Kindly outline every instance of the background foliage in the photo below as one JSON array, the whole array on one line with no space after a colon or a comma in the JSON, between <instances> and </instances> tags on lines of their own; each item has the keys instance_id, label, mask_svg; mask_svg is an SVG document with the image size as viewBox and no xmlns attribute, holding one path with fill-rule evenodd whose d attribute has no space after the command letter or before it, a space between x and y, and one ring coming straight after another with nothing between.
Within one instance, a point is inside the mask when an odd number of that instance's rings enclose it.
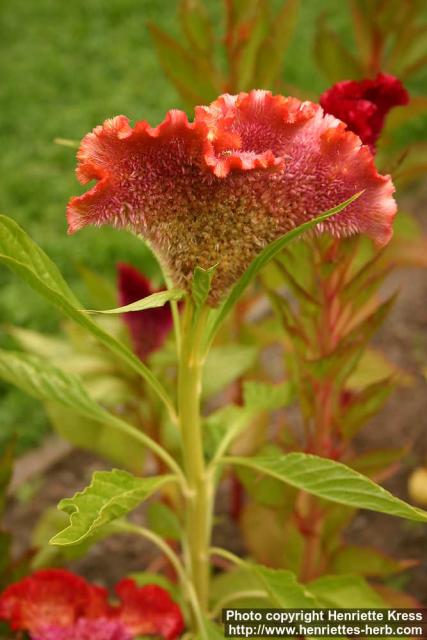
<instances>
[{"instance_id":1,"label":"background foliage","mask_svg":"<svg viewBox=\"0 0 427 640\"><path fill-rule=\"evenodd\" d=\"M85 265L113 278L117 260L124 259L147 270L147 261L139 241L125 233L107 229L101 234L90 228L76 237L67 237L64 211L69 195L76 193L74 150L52 144L55 137L81 138L93 126L118 113L125 113L132 119L147 119L155 125L169 107L185 107L160 68L145 21L151 21L178 37L177 0L75 0L69 3L58 0L39 0L36 4L23 0L3 0L0 18L2 77L0 92L0 108L3 118L0 127L1 148L0 167L2 186L0 193L0 211L14 217L55 261L71 286L78 287L78 265ZM314 98L330 84L315 66L313 53L314 33L320 11L328 16L328 24L344 37L349 36L350 28L347 4L339 0L324 0L321 4L308 0L302 0L295 33L283 64L283 79ZM2 269L0 273L0 322L50 331L57 326L59 319L27 286ZM42 407L11 387L0 386L1 444L11 432L19 432L19 447L25 448L38 442L47 427ZM427 67L413 77L407 88L414 94L422 94L427 78ZM420 118L407 127L405 135L414 141L427 124ZM220 32L222 19L221 2L208 0L207 4ZM11 345L0 324L0 346Z\"/></svg>"}]
</instances>

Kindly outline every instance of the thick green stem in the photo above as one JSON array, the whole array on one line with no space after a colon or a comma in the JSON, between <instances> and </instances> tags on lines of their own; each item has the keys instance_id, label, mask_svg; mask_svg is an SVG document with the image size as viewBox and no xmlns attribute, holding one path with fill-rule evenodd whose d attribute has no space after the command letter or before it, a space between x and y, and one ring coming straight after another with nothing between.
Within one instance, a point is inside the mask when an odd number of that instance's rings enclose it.
<instances>
[{"instance_id":1,"label":"thick green stem","mask_svg":"<svg viewBox=\"0 0 427 640\"><path fill-rule=\"evenodd\" d=\"M196 593L200 608L203 612L207 612L209 585L209 562L208 551L211 533L212 507L212 484L206 471L204 456L200 414L201 380L203 365L203 340L208 308L196 310L192 302L188 299L183 320L178 393L179 419L182 441L184 469L187 482L185 537L184 544L188 574Z\"/></svg>"}]
</instances>

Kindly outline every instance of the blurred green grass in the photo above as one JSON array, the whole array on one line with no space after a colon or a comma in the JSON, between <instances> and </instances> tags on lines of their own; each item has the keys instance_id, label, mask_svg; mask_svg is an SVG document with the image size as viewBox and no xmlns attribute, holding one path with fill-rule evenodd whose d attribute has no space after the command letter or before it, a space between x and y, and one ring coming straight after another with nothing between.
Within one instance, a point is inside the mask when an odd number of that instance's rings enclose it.
<instances>
[{"instance_id":1,"label":"blurred green grass","mask_svg":"<svg viewBox=\"0 0 427 640\"><path fill-rule=\"evenodd\" d=\"M142 258L141 243L129 234L105 228L102 233L90 228L72 237L67 236L64 211L68 198L81 190L74 177L75 159L74 150L52 144L55 137L78 139L106 118L123 112L132 119L147 119L154 124L160 121L167 109L183 105L159 67L145 24L147 20L152 20L173 34L178 34L177 0L75 0L67 3L63 0L2 0L0 20L1 75L0 98L1 123L0 128L1 153L0 158L0 211L18 221L58 265L68 281L79 292L79 282L76 265L81 264L113 278L116 261L127 260L138 266ZM297 31L286 58L284 73L285 79L316 96L328 84L314 66L311 49L316 16L320 10L330 12L332 25L342 33L347 34L349 29L345 3L340 0L323 0L321 5L311 0L303 0ZM14 324L52 332L58 327L59 318L49 306L15 277L0 269L0 326ZM48 428L40 405L13 389L0 385L0 445L10 433L18 433L20 451L37 443ZM220 16L220 0L210 0L209 5L214 15ZM0 344L11 346L4 331L0 330Z\"/></svg>"}]
</instances>

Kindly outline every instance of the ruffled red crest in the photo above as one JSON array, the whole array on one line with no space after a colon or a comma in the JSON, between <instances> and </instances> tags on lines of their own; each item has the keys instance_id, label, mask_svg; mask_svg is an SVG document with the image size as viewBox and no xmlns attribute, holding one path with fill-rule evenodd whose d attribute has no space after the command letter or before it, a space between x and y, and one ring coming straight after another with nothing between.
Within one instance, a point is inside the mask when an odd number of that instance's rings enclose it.
<instances>
[{"instance_id":1,"label":"ruffled red crest","mask_svg":"<svg viewBox=\"0 0 427 640\"><path fill-rule=\"evenodd\" d=\"M394 107L404 105L409 102L409 94L399 79L393 76L380 73L375 79L366 79L359 81L344 81L336 84L322 94L320 98L320 103L324 110L338 118L347 124L349 130L354 132L361 138L362 142L370 147L371 151L375 152L375 145L382 131L387 114Z\"/></svg>"},{"instance_id":2,"label":"ruffled red crest","mask_svg":"<svg viewBox=\"0 0 427 640\"><path fill-rule=\"evenodd\" d=\"M0 597L0 618L9 622L13 630L26 630L34 634L49 626L66 627L72 625L81 617L92 618L109 615L110 609L107 602L105 590L88 584L84 579L68 571L61 569L49 569L38 571L21 581L6 588Z\"/></svg>"},{"instance_id":3,"label":"ruffled red crest","mask_svg":"<svg viewBox=\"0 0 427 640\"><path fill-rule=\"evenodd\" d=\"M218 263L210 298L210 304L216 304L263 247L288 231L362 191L363 195L343 212L321 227L339 237L362 231L383 245L390 239L396 206L392 196L394 189L389 177L379 175L369 150L333 116L324 114L319 105L281 96L273 96L267 91L254 91L236 96L224 95L207 107L197 107L195 121L191 124L184 113L172 110L159 126L153 129L144 121L131 128L127 119L121 116L107 122L84 138L79 153L78 177L81 181L98 180L97 184L83 196L71 199L68 209L69 231L73 232L87 224L109 224L128 227L147 238L169 270L176 285L189 289L195 266L208 268Z\"/></svg>"},{"instance_id":4,"label":"ruffled red crest","mask_svg":"<svg viewBox=\"0 0 427 640\"><path fill-rule=\"evenodd\" d=\"M176 640L184 629L184 623L180 608L171 598L167 591L156 585L147 585L139 588L132 579L125 579L116 584L116 591L121 603L118 612L118 618L123 625L133 636L146 635L157 635L167 640Z\"/></svg>"},{"instance_id":5,"label":"ruffled red crest","mask_svg":"<svg viewBox=\"0 0 427 640\"><path fill-rule=\"evenodd\" d=\"M123 314L123 319L130 332L135 353L143 360L162 346L172 327L173 323L171 310L169 304L164 305L166 306ZM119 300L120 306L125 306L159 291L152 287L150 280L132 266L125 263L119 263L117 268Z\"/></svg>"},{"instance_id":6,"label":"ruffled red crest","mask_svg":"<svg viewBox=\"0 0 427 640\"><path fill-rule=\"evenodd\" d=\"M0 619L8 622L13 630L29 631L32 640L129 640L138 635L155 635L168 640L175 640L184 629L184 621L179 607L171 598L168 592L156 585L149 585L139 588L131 578L123 580L117 584L116 591L121 603L115 606L110 606L107 600L107 593L104 589L88 583L82 578L68 571L60 569L45 569L37 572L4 590L0 597Z\"/></svg>"}]
</instances>

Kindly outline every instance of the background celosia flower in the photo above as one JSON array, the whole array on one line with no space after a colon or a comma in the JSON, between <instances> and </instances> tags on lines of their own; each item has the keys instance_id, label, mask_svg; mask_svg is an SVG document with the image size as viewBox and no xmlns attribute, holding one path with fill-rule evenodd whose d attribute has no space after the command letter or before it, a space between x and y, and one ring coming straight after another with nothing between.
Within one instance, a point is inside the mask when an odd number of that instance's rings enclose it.
<instances>
[{"instance_id":1,"label":"background celosia flower","mask_svg":"<svg viewBox=\"0 0 427 640\"><path fill-rule=\"evenodd\" d=\"M121 603L115 606L109 606L106 590L88 583L82 578L66 570L58 569L48 569L38 571L5 589L0 596L0 619L8 622L13 630L28 631L32 640L129 640L140 635L155 635L167 640L176 640L184 629L184 623L180 608L171 598L168 592L156 585L149 585L139 588L132 579L121 580L115 587Z\"/></svg>"},{"instance_id":2,"label":"background celosia flower","mask_svg":"<svg viewBox=\"0 0 427 640\"><path fill-rule=\"evenodd\" d=\"M153 352L161 347L171 330L173 323L171 310L169 304L161 307L123 314L123 319L130 332L135 352L143 361ZM121 263L117 266L119 301L120 306L125 306L159 291L153 288L149 280L130 264Z\"/></svg>"},{"instance_id":3,"label":"background celosia flower","mask_svg":"<svg viewBox=\"0 0 427 640\"><path fill-rule=\"evenodd\" d=\"M189 289L193 272L197 265L206 269L218 263L209 302L214 305L241 275L262 248L278 237L363 190L364 194L337 216L320 227L338 236L364 232L383 245L390 239L396 206L392 196L394 189L390 178L378 175L371 153L345 125L313 103L272 95L265 91L254 91L234 96L224 95L207 107L197 107L194 123L189 123L184 112L172 110L158 127L152 128L143 120L131 128L124 115L108 120L83 139L78 155L77 176L83 184L96 179L98 183L85 194L71 199L68 208L69 231L73 233L88 224L102 225L106 223L130 228L144 236L153 246L177 285Z\"/></svg>"},{"instance_id":4,"label":"background celosia flower","mask_svg":"<svg viewBox=\"0 0 427 640\"><path fill-rule=\"evenodd\" d=\"M409 94L399 79L393 76L380 73L375 79L366 79L359 81L343 81L336 84L322 94L320 98L320 104L326 112L335 116L347 124L349 130L357 134L365 145L369 145L372 151L375 152L375 145L382 131L386 115L393 107L407 104L409 100Z\"/></svg>"},{"instance_id":5,"label":"background celosia flower","mask_svg":"<svg viewBox=\"0 0 427 640\"><path fill-rule=\"evenodd\" d=\"M31 635L31 640L132 640L132 636L127 632L119 621L104 619L95 620L79 619L74 625L66 627L53 626L45 627L38 633Z\"/></svg>"},{"instance_id":6,"label":"background celosia flower","mask_svg":"<svg viewBox=\"0 0 427 640\"><path fill-rule=\"evenodd\" d=\"M36 635L42 629L52 625L59 627L66 627L72 625L81 617L90 618L102 617L109 615L110 609L106 599L107 594L104 589L89 584L82 578L68 571L60 569L48 569L38 571L17 583L13 584L6 588L0 596L0 619L7 620L14 630L26 630Z\"/></svg>"},{"instance_id":7,"label":"background celosia flower","mask_svg":"<svg viewBox=\"0 0 427 640\"><path fill-rule=\"evenodd\" d=\"M139 588L132 579L124 579L116 585L116 592L121 602L118 612L118 618L125 628L134 636L155 634L160 636L166 640L176 640L184 629L184 623L180 608L171 598L168 592L156 585L147 585Z\"/></svg>"}]
</instances>

